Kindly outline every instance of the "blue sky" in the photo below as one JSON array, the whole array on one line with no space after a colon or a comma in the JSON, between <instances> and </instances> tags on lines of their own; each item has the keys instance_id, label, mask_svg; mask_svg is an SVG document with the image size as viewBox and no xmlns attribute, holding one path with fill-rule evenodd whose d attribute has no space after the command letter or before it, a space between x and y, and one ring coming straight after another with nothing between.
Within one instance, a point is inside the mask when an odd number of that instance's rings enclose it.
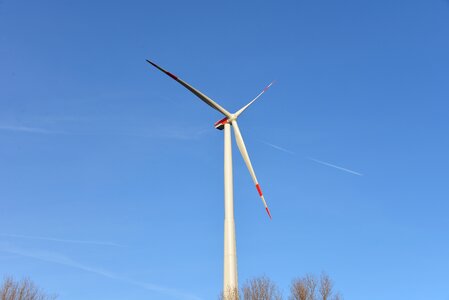
<instances>
[{"instance_id":1,"label":"blue sky","mask_svg":"<svg viewBox=\"0 0 449 300\"><path fill-rule=\"evenodd\" d=\"M269 221L238 151L234 146L235 205L239 282L264 274L274 279L287 297L291 279L309 273L328 272L345 299L449 299L449 222L448 215L449 141L449 2L441 0L317 1L216 2L206 1L0 1L0 275L28 276L46 290L60 294L60 299L216 299L222 284L223 194L223 135L212 126L221 116L179 85L144 62L149 57L234 112L248 102L270 81L278 80L238 121L274 220Z\"/></svg>"}]
</instances>

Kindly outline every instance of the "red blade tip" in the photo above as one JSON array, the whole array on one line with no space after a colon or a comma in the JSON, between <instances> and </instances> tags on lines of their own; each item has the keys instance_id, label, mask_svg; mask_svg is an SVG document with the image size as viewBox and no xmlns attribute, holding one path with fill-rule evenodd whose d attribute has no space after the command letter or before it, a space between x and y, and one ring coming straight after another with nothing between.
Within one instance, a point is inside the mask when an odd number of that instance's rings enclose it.
<instances>
[{"instance_id":1,"label":"red blade tip","mask_svg":"<svg viewBox=\"0 0 449 300\"><path fill-rule=\"evenodd\" d=\"M266 209L266 210L270 218L271 219L272 219L271 214L267 206Z\"/></svg>"}]
</instances>

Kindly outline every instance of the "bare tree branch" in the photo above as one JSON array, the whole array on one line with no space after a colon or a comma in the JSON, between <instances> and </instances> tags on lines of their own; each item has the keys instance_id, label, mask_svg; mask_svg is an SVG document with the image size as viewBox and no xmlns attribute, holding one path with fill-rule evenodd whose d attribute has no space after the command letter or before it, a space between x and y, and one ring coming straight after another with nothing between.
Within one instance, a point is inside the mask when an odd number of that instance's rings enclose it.
<instances>
[{"instance_id":1,"label":"bare tree branch","mask_svg":"<svg viewBox=\"0 0 449 300\"><path fill-rule=\"evenodd\" d=\"M319 290L321 297L322 300L328 300L332 294L332 292L333 284L330 278L326 273L322 273L321 277L320 278L320 285Z\"/></svg>"},{"instance_id":2,"label":"bare tree branch","mask_svg":"<svg viewBox=\"0 0 449 300\"><path fill-rule=\"evenodd\" d=\"M293 300L315 300L315 293L317 282L314 276L310 274L305 275L307 276L293 280L290 288L291 294L290 299Z\"/></svg>"},{"instance_id":3,"label":"bare tree branch","mask_svg":"<svg viewBox=\"0 0 449 300\"><path fill-rule=\"evenodd\" d=\"M336 300L343 300L343 298L340 293L338 293L331 299Z\"/></svg>"},{"instance_id":4,"label":"bare tree branch","mask_svg":"<svg viewBox=\"0 0 449 300\"><path fill-rule=\"evenodd\" d=\"M55 295L48 295L40 289L29 279L24 279L19 282L15 281L10 277L6 277L3 282L2 286L0 288L0 300L53 300L57 298Z\"/></svg>"},{"instance_id":5,"label":"bare tree branch","mask_svg":"<svg viewBox=\"0 0 449 300\"><path fill-rule=\"evenodd\" d=\"M278 288L275 283L265 276L255 278L248 281L244 284L242 289L243 293L243 300L281 300L282 296Z\"/></svg>"}]
</instances>

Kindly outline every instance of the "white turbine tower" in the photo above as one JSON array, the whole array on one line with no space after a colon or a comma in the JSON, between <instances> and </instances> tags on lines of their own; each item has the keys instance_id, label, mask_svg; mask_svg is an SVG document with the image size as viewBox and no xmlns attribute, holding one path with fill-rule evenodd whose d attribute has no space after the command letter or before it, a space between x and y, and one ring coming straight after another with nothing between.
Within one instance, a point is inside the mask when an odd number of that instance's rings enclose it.
<instances>
[{"instance_id":1,"label":"white turbine tower","mask_svg":"<svg viewBox=\"0 0 449 300\"><path fill-rule=\"evenodd\" d=\"M249 103L233 114L229 112L217 103L181 79L152 62L148 60L146 61L178 82L207 104L222 113L225 117L214 124L215 128L220 130L224 130L224 203L225 209L224 232L224 265L223 292L232 291L238 288L237 263L235 229L233 199L233 182L232 161L231 134L230 127L233 127L238 148L243 158L258 192L265 207L267 213L271 220L271 215L258 182L247 151L239 128L237 122L237 118L269 88L273 83L271 83L251 101Z\"/></svg>"}]
</instances>

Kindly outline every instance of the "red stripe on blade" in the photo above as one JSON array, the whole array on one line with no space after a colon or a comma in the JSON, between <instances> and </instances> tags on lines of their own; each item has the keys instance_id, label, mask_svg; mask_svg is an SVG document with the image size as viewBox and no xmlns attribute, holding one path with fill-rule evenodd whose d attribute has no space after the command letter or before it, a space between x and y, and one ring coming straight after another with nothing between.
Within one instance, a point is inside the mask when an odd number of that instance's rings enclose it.
<instances>
[{"instance_id":1,"label":"red stripe on blade","mask_svg":"<svg viewBox=\"0 0 449 300\"><path fill-rule=\"evenodd\" d=\"M172 78L176 80L178 79L176 76L169 72L166 72L166 74L170 76Z\"/></svg>"},{"instance_id":2,"label":"red stripe on blade","mask_svg":"<svg viewBox=\"0 0 449 300\"><path fill-rule=\"evenodd\" d=\"M264 88L263 92L267 91L275 81L272 82L267 86Z\"/></svg>"},{"instance_id":3,"label":"red stripe on blade","mask_svg":"<svg viewBox=\"0 0 449 300\"><path fill-rule=\"evenodd\" d=\"M262 196L263 195L260 187L259 184L256 184L256 188L260 196Z\"/></svg>"},{"instance_id":4,"label":"red stripe on blade","mask_svg":"<svg viewBox=\"0 0 449 300\"><path fill-rule=\"evenodd\" d=\"M271 220L272 218L270 212L267 206L266 209L266 210L270 218Z\"/></svg>"}]
</instances>

